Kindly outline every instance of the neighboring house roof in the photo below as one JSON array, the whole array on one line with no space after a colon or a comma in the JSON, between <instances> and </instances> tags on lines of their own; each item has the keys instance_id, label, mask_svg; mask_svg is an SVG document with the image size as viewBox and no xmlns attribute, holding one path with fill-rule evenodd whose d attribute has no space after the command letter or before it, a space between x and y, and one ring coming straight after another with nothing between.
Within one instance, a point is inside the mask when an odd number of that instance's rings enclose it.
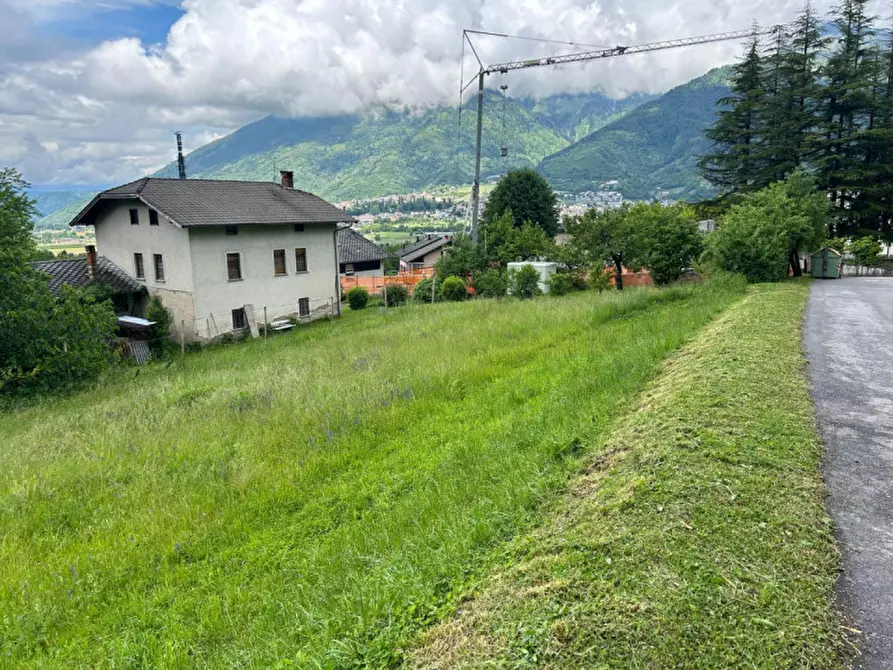
<instances>
[{"instance_id":1,"label":"neighboring house roof","mask_svg":"<svg viewBox=\"0 0 893 670\"><path fill-rule=\"evenodd\" d=\"M338 245L338 257L340 263L361 263L392 258L392 255L358 232L349 228L339 229L337 241Z\"/></svg>"},{"instance_id":2,"label":"neighboring house roof","mask_svg":"<svg viewBox=\"0 0 893 670\"><path fill-rule=\"evenodd\" d=\"M58 294L65 283L76 289L85 287L97 281L111 287L115 294L139 293L146 290L144 285L129 276L124 270L108 259L100 256L97 260L96 276L92 279L89 274L86 260L82 258L78 259L64 259L32 262L32 266L39 271L49 275L49 287L54 294Z\"/></svg>"},{"instance_id":3,"label":"neighboring house roof","mask_svg":"<svg viewBox=\"0 0 893 670\"><path fill-rule=\"evenodd\" d=\"M175 224L182 228L233 225L355 222L355 220L345 212L315 195L302 191L283 187L278 183L220 180L151 178L147 177L100 193L71 221L69 225L92 225L106 202L118 200L137 199L160 212Z\"/></svg>"},{"instance_id":4,"label":"neighboring house roof","mask_svg":"<svg viewBox=\"0 0 893 670\"><path fill-rule=\"evenodd\" d=\"M422 257L429 253L452 243L452 236L428 236L411 245L409 245L400 250L400 260L407 262L412 262L417 259Z\"/></svg>"}]
</instances>

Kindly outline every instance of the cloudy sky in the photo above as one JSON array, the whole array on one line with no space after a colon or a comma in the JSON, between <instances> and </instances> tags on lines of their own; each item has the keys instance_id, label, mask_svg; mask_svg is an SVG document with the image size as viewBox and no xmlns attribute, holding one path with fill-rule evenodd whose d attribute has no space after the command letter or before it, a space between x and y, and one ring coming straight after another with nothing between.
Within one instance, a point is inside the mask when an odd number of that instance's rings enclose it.
<instances>
[{"instance_id":1,"label":"cloudy sky","mask_svg":"<svg viewBox=\"0 0 893 670\"><path fill-rule=\"evenodd\" d=\"M0 0L0 166L16 165L36 187L88 187L122 183L162 166L173 158L173 130L184 130L189 150L267 114L294 116L353 112L381 105L430 105L457 101L461 29L471 28L589 44L632 44L746 28L757 16L764 25L791 20L800 8L801 0L401 0ZM663 91L736 57L742 46L731 43L517 74L507 82L513 95L596 90L618 97L634 91ZM476 37L478 52L486 63L559 52L561 46ZM824 12L830 2L813 3Z\"/></svg>"}]
</instances>

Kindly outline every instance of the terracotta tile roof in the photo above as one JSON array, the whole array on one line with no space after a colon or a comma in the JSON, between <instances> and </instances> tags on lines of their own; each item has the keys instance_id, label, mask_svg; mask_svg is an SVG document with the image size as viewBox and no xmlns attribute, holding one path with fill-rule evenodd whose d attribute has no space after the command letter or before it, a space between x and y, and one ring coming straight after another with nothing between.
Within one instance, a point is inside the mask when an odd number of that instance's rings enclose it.
<instances>
[{"instance_id":1,"label":"terracotta tile roof","mask_svg":"<svg viewBox=\"0 0 893 670\"><path fill-rule=\"evenodd\" d=\"M354 218L345 212L315 195L299 190L284 188L277 183L221 180L151 178L147 177L100 193L71 221L70 225L92 225L103 201L130 199L139 199L182 227L265 224L304 224L354 222Z\"/></svg>"},{"instance_id":2,"label":"terracotta tile roof","mask_svg":"<svg viewBox=\"0 0 893 670\"><path fill-rule=\"evenodd\" d=\"M96 280L111 287L116 294L139 293L146 290L144 285L129 276L125 271L105 257L99 256L97 260L97 275L96 279L91 279L88 272L87 263L84 258L76 259L64 259L32 262L33 267L49 276L49 286L52 292L58 294L63 284L67 284L74 288L86 287Z\"/></svg>"},{"instance_id":3,"label":"terracotta tile roof","mask_svg":"<svg viewBox=\"0 0 893 670\"><path fill-rule=\"evenodd\" d=\"M357 263L387 259L394 256L358 232L349 228L345 228L338 231L338 257L340 263Z\"/></svg>"}]
</instances>

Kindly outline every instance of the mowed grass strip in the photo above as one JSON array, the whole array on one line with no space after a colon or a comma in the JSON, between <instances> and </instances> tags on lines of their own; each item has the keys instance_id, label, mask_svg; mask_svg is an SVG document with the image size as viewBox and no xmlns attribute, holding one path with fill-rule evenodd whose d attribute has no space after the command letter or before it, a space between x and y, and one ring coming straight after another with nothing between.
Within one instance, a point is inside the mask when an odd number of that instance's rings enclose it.
<instances>
[{"instance_id":1,"label":"mowed grass strip","mask_svg":"<svg viewBox=\"0 0 893 670\"><path fill-rule=\"evenodd\" d=\"M665 290L637 290L618 295L580 294L563 298L408 307L382 314L372 309L264 341L247 342L126 373L84 393L0 416L0 666L372 667L397 662L401 643L445 607L492 547L525 527L543 502L552 499L580 465L585 451L658 369L660 362L744 292L735 282Z\"/></svg>"},{"instance_id":2,"label":"mowed grass strip","mask_svg":"<svg viewBox=\"0 0 893 670\"><path fill-rule=\"evenodd\" d=\"M825 512L819 468L821 451L803 372L801 324L807 289L806 283L757 287L669 361L665 370L642 396L636 411L624 418L590 461L586 473L572 481L569 491L547 523L512 542L475 598L461 605L458 616L432 629L410 653L415 668L836 668L842 639L831 606L838 556Z\"/></svg>"}]
</instances>

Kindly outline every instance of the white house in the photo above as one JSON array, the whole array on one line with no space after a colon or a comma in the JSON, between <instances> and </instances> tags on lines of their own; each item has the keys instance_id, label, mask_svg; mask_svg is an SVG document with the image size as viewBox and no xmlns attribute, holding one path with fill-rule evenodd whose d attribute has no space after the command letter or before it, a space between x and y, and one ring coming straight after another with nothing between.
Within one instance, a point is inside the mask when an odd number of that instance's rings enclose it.
<instances>
[{"instance_id":1,"label":"white house","mask_svg":"<svg viewBox=\"0 0 893 670\"><path fill-rule=\"evenodd\" d=\"M432 267L443 254L445 249L452 246L453 240L451 235L433 235L429 234L422 237L418 237L414 243L406 246L400 250L400 268L404 269Z\"/></svg>"},{"instance_id":2,"label":"white house","mask_svg":"<svg viewBox=\"0 0 893 670\"><path fill-rule=\"evenodd\" d=\"M291 315L309 319L341 310L336 236L340 226L355 221L342 210L309 193L293 189L293 174L283 171L281 183L188 179L145 178L99 193L69 224L94 226L99 253L127 272L172 311L174 336L182 330L186 339L204 339L247 327L252 315L245 309L253 307L256 320L262 322L265 307L268 320Z\"/></svg>"}]
</instances>

